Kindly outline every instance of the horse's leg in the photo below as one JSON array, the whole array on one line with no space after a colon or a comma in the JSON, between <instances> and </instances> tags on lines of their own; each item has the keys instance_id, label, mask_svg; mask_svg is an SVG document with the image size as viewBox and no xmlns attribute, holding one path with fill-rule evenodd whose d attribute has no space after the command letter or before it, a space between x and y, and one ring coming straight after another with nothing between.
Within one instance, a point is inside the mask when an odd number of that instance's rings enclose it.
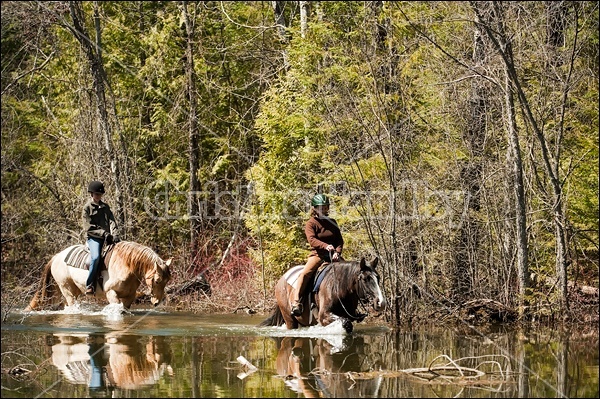
<instances>
[{"instance_id":1,"label":"horse's leg","mask_svg":"<svg viewBox=\"0 0 600 399\"><path fill-rule=\"evenodd\" d=\"M73 280L73 276L71 274L69 268L63 261L59 259L55 259L52 264L51 269L52 274L62 294L65 299L68 306L72 306L75 304L77 297L81 294L81 290L77 286Z\"/></svg>"},{"instance_id":2,"label":"horse's leg","mask_svg":"<svg viewBox=\"0 0 600 399\"><path fill-rule=\"evenodd\" d=\"M318 317L318 321L322 326L326 326L332 323L338 319L340 317L332 313L325 307L321 307L319 310Z\"/></svg>"},{"instance_id":3,"label":"horse's leg","mask_svg":"<svg viewBox=\"0 0 600 399\"><path fill-rule=\"evenodd\" d=\"M318 313L317 320L321 326L326 326L332 323L337 320L342 320L342 326L348 333L352 332L353 328L351 320L337 315L331 312L330 306L325 305L328 301L332 300L320 291L315 295L315 301L317 305L318 309Z\"/></svg>"},{"instance_id":4,"label":"horse's leg","mask_svg":"<svg viewBox=\"0 0 600 399\"><path fill-rule=\"evenodd\" d=\"M112 289L106 291L106 297L110 305L111 304L117 304L121 303L121 301L116 291Z\"/></svg>"},{"instance_id":5,"label":"horse's leg","mask_svg":"<svg viewBox=\"0 0 600 399\"><path fill-rule=\"evenodd\" d=\"M111 304L122 304L124 308L129 309L136 297L135 292L131 295L122 296L113 289L106 291L106 297L110 305Z\"/></svg>"},{"instance_id":6,"label":"horse's leg","mask_svg":"<svg viewBox=\"0 0 600 399\"><path fill-rule=\"evenodd\" d=\"M298 329L298 322L296 318L291 315L290 297L292 288L283 277L278 281L275 287L275 295L277 306L279 307L287 329Z\"/></svg>"},{"instance_id":7,"label":"horse's leg","mask_svg":"<svg viewBox=\"0 0 600 399\"><path fill-rule=\"evenodd\" d=\"M129 309L129 308L136 298L136 288L138 287L133 284L134 278L130 278L123 280L118 280L113 277L107 271L107 275L105 276L104 289L106 293L106 298L110 304L117 304L121 303L125 308Z\"/></svg>"},{"instance_id":8,"label":"horse's leg","mask_svg":"<svg viewBox=\"0 0 600 399\"><path fill-rule=\"evenodd\" d=\"M79 289L73 283L69 282L62 282L59 286L62 294L67 302L67 306L73 306L75 303L77 298L81 293Z\"/></svg>"},{"instance_id":9,"label":"horse's leg","mask_svg":"<svg viewBox=\"0 0 600 399\"><path fill-rule=\"evenodd\" d=\"M293 315L292 317L287 294L282 301L278 301L278 307L279 307L287 329L298 329L298 320Z\"/></svg>"},{"instance_id":10,"label":"horse's leg","mask_svg":"<svg viewBox=\"0 0 600 399\"><path fill-rule=\"evenodd\" d=\"M350 319L338 316L325 309L320 309L319 312L318 319L319 323L323 326L327 326L337 320L342 320L342 325L346 332L351 333L353 329L353 325Z\"/></svg>"},{"instance_id":11,"label":"horse's leg","mask_svg":"<svg viewBox=\"0 0 600 399\"><path fill-rule=\"evenodd\" d=\"M123 305L126 309L129 309L133 302L135 301L136 297L136 293L135 291L131 294L120 298Z\"/></svg>"},{"instance_id":12,"label":"horse's leg","mask_svg":"<svg viewBox=\"0 0 600 399\"><path fill-rule=\"evenodd\" d=\"M289 312L283 312L282 310L282 315L284 319L286 326L287 329L297 329L298 327L298 322L296 318L292 316Z\"/></svg>"}]
</instances>

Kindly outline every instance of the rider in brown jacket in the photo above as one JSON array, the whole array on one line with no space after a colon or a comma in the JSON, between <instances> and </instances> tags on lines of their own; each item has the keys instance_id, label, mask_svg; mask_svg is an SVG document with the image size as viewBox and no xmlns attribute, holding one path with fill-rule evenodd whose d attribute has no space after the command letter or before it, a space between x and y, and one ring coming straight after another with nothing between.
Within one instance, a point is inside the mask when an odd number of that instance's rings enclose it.
<instances>
[{"instance_id":1,"label":"rider in brown jacket","mask_svg":"<svg viewBox=\"0 0 600 399\"><path fill-rule=\"evenodd\" d=\"M305 234L311 250L306 264L298 278L297 285L298 289L293 291L294 296L291 305L291 309L292 315L297 316L301 315L303 311L302 299L307 285L311 278L323 262L333 262L343 260L341 255L344 243L339 226L334 219L329 218L329 210L330 202L328 197L323 194L316 194L312 199L311 204L313 207L311 211L311 216L305 226Z\"/></svg>"}]
</instances>

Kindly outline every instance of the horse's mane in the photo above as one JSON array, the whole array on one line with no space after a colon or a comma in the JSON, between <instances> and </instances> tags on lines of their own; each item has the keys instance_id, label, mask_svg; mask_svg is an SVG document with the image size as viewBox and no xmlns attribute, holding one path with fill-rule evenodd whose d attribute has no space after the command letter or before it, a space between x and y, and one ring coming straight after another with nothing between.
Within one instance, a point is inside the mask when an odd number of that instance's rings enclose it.
<instances>
[{"instance_id":1,"label":"horse's mane","mask_svg":"<svg viewBox=\"0 0 600 399\"><path fill-rule=\"evenodd\" d=\"M360 271L359 261L344 261L342 262L333 262L327 276L331 281L331 287L332 291L339 294L346 293L352 288L352 285Z\"/></svg>"},{"instance_id":2,"label":"horse's mane","mask_svg":"<svg viewBox=\"0 0 600 399\"><path fill-rule=\"evenodd\" d=\"M162 260L151 248L135 242L127 241L121 241L114 246L113 248L111 257L119 259L121 263L130 267L132 272L141 272L143 273L150 269L152 269L156 266L161 267Z\"/></svg>"}]
</instances>

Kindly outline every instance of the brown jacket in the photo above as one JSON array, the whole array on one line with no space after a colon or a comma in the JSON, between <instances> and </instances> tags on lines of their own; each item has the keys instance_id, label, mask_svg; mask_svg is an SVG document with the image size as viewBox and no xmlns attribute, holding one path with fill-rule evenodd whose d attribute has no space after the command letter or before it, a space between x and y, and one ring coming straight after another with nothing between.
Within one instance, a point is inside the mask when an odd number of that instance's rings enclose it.
<instances>
[{"instance_id":1,"label":"brown jacket","mask_svg":"<svg viewBox=\"0 0 600 399\"><path fill-rule=\"evenodd\" d=\"M311 249L311 256L316 255L326 261L330 261L329 257L329 253L326 249L327 245L331 244L335 247L335 251L341 256L344 242L339 227L334 219L327 217L322 217L312 216L307 222L305 226L305 234Z\"/></svg>"}]
</instances>

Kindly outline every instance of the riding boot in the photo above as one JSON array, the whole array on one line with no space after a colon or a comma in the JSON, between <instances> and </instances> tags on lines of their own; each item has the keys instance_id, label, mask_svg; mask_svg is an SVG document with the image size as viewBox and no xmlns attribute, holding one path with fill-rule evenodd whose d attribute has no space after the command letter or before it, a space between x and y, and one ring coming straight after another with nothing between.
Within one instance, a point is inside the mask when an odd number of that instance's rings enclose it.
<instances>
[{"instance_id":1,"label":"riding boot","mask_svg":"<svg viewBox=\"0 0 600 399\"><path fill-rule=\"evenodd\" d=\"M292 316L301 316L303 312L303 302L304 302L302 297L305 289L305 283L308 279L302 273L298 278L300 281L297 282L298 286L297 290L294 293L294 298L291 303L291 312Z\"/></svg>"},{"instance_id":2,"label":"riding boot","mask_svg":"<svg viewBox=\"0 0 600 399\"><path fill-rule=\"evenodd\" d=\"M298 281L296 282L297 290L294 291L294 297L291 303L291 314L294 316L300 316L303 312L303 297L307 288L308 283L312 280L312 277L320 265L321 265L322 261L318 256L310 256L308 259L306 264L302 271L298 277Z\"/></svg>"},{"instance_id":3,"label":"riding boot","mask_svg":"<svg viewBox=\"0 0 600 399\"><path fill-rule=\"evenodd\" d=\"M97 283L96 278L92 277L93 278L89 278L87 282L86 287L85 295L92 296L96 295L95 294L95 290Z\"/></svg>"},{"instance_id":4,"label":"riding boot","mask_svg":"<svg viewBox=\"0 0 600 399\"><path fill-rule=\"evenodd\" d=\"M305 289L306 284L310 279L310 277L305 275L300 275L299 277L300 281L298 283L298 288L296 294L296 299L293 300L291 304L291 314L294 316L298 316L302 315L303 311L303 296Z\"/></svg>"}]
</instances>

